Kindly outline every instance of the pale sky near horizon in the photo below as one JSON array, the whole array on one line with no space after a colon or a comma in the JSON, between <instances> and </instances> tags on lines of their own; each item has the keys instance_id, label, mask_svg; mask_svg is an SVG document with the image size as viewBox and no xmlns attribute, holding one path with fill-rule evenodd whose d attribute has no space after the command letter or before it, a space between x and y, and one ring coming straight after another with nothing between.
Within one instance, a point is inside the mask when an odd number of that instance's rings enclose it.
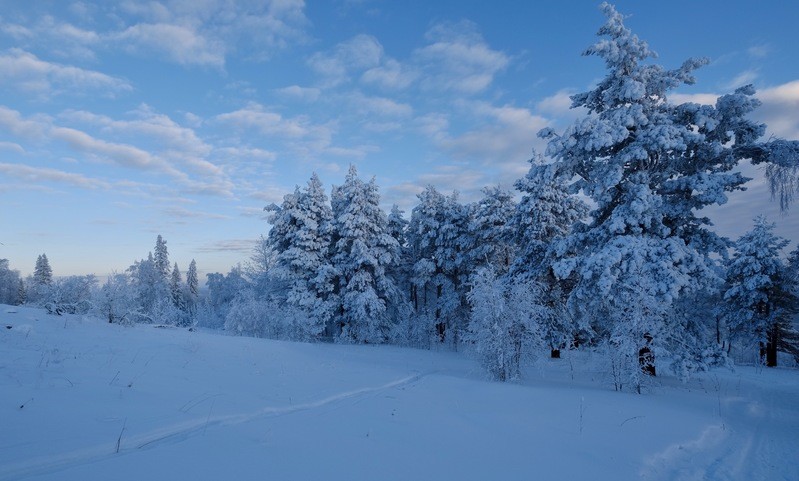
<instances>
[{"instance_id":1,"label":"pale sky near horizon","mask_svg":"<svg viewBox=\"0 0 799 481\"><path fill-rule=\"evenodd\" d=\"M395 202L409 212L423 186L431 183L445 193L457 188L463 201L476 200L482 187L499 183L508 187L526 172L532 149L545 150L536 132L547 125L562 131L579 113L569 110L569 94L589 89L605 72L601 59L580 56L604 21L597 1L531 2L336 0L321 2L294 0L249 1L217 0L0 2L0 256L25 275L32 271L38 254L47 253L55 275L120 272L152 250L158 233L166 239L171 258L184 272L193 257L202 273L223 272L248 258L254 241L269 230L261 209L305 182L315 170L328 188L340 183L352 163L364 179L376 177L386 208ZM752 82L764 104L754 116L768 124L770 135L799 140L799 72L795 48L799 43L799 2L690 1L642 2L627 0L614 3L629 27L659 53L658 63L673 69L690 57L709 57L712 63L696 72L697 85L680 88L671 99L707 101ZM799 237L799 205L781 215L756 169L741 167L755 178L748 190L709 212L720 233L734 238L751 228L753 216L764 213L792 243Z\"/></svg>"}]
</instances>

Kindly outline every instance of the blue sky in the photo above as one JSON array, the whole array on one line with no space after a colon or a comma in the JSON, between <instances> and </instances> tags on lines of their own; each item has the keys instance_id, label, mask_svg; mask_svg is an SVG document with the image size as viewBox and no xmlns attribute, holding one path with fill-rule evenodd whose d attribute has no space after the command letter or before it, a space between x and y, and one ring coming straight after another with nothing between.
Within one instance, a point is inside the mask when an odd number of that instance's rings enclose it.
<instances>
[{"instance_id":1,"label":"blue sky","mask_svg":"<svg viewBox=\"0 0 799 481\"><path fill-rule=\"evenodd\" d=\"M25 274L32 272L37 255L46 252L56 275L120 272L151 250L159 233L167 240L171 257L184 271L194 257L201 272L225 271L248 258L253 241L269 230L261 211L317 172L328 187L341 182L350 163L366 178L376 176L386 207L395 202L409 211L425 183L444 191L459 190L464 201L474 200L483 186L499 183L508 186L526 172L532 149L544 150L535 132L546 126L563 128L580 113L569 110L568 94L589 89L605 73L600 59L580 56L604 20L594 1L549 2L415 1L247 1L203 0L92 2L0 0L0 255ZM795 49L799 42L799 2L704 1L616 2L628 25L659 54L658 62L673 68L692 55L710 57L711 64L697 72L697 85L682 88L672 99L708 101L743 84L754 83L764 104L755 116L769 124L769 135L799 139L799 73ZM778 224L778 234L794 241L799 233L799 213L780 214L755 168L741 168L755 178L748 191L710 212L720 232L734 238L750 228L755 215L765 213Z\"/></svg>"}]
</instances>

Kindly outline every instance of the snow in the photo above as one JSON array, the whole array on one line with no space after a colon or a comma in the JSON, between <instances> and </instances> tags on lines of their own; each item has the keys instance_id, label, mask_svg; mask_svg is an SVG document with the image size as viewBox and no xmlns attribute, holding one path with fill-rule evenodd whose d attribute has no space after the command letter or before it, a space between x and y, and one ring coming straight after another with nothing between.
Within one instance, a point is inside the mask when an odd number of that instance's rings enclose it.
<instances>
[{"instance_id":1,"label":"snow","mask_svg":"<svg viewBox=\"0 0 799 481\"><path fill-rule=\"evenodd\" d=\"M525 371L524 380L516 384L488 382L474 360L462 354L378 346L289 343L143 325L124 327L83 316L53 316L34 308L0 306L0 480L183 479L291 479L400 480L660 479L751 480L799 479L799 370L746 367L708 372L685 384L664 376L644 395L614 392L598 354L564 353L565 359L543 361Z\"/></svg>"}]
</instances>

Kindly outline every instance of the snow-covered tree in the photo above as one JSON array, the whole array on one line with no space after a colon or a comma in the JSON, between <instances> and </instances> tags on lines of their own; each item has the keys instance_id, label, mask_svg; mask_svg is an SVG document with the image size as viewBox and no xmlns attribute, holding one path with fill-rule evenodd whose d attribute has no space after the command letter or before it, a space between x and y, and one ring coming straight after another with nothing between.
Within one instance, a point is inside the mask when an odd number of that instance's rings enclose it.
<instances>
[{"instance_id":1,"label":"snow-covered tree","mask_svg":"<svg viewBox=\"0 0 799 481\"><path fill-rule=\"evenodd\" d=\"M296 187L294 192L285 196L281 206L273 204L265 208L269 213L268 221L272 226L268 235L269 246L274 253L274 275L282 284L274 286L281 291L274 293L294 308L306 313L302 339L314 339L325 333L329 338L338 335L338 326L333 322L334 308L339 305L337 298L337 275L330 260L332 212L318 176L314 173L303 191Z\"/></svg>"},{"instance_id":2,"label":"snow-covered tree","mask_svg":"<svg viewBox=\"0 0 799 481\"><path fill-rule=\"evenodd\" d=\"M182 309L184 306L184 296L182 284L182 277L177 262L175 262L172 270L170 282L170 294L173 304L177 307Z\"/></svg>"},{"instance_id":3,"label":"snow-covered tree","mask_svg":"<svg viewBox=\"0 0 799 481\"><path fill-rule=\"evenodd\" d=\"M545 164L539 155L530 160L530 168L526 176L515 183L516 189L523 194L514 214L512 224L518 253L510 270L510 276L518 282L529 280L546 287L538 299L550 309L551 315L546 318L542 331L551 353L551 357L560 357L561 349L573 343L581 330L585 336L586 326L578 326L569 311L563 307L574 281L574 276L559 279L553 274L552 265L555 257L552 248L557 242L571 232L572 228L587 217L588 209L585 203L569 192L568 180L559 175L556 164Z\"/></svg>"},{"instance_id":4,"label":"snow-covered tree","mask_svg":"<svg viewBox=\"0 0 799 481\"><path fill-rule=\"evenodd\" d=\"M758 104L751 87L743 87L719 98L714 106L691 103L675 104L668 101L668 92L681 85L695 82L691 72L708 62L703 59L691 59L675 70L644 62L655 54L624 26L622 16L606 3L601 6L608 20L598 33L604 38L584 53L602 57L609 72L594 90L572 96L573 106L587 109L588 115L578 120L560 136L546 128L540 135L549 140L547 155L555 159L559 175L577 180L571 187L589 196L596 206L590 223L573 231L558 247L557 276L575 275L578 280L569 297L569 307L580 317L598 319L596 330L618 344L621 335L632 336L628 341L639 350L670 351L676 346L671 341L680 337L680 324L669 323L666 315L677 298L711 284L714 274L707 264L711 253L723 253L728 242L708 229L710 220L697 214L703 207L726 203L728 192L741 188L746 179L733 170L765 128L746 117ZM639 363L633 347L625 354L629 363Z\"/></svg>"},{"instance_id":5,"label":"snow-covered tree","mask_svg":"<svg viewBox=\"0 0 799 481\"><path fill-rule=\"evenodd\" d=\"M727 306L726 318L728 328L746 343L756 344L759 348L762 360L768 366L777 366L777 352L781 329L790 323L791 317L796 313L797 299L791 288L788 271L780 257L781 250L787 245L788 241L774 234L774 224L760 216L755 219L754 228L739 238L734 247L735 251L727 267L727 283L729 287L723 295Z\"/></svg>"},{"instance_id":6,"label":"snow-covered tree","mask_svg":"<svg viewBox=\"0 0 799 481\"><path fill-rule=\"evenodd\" d=\"M0 259L0 304L16 305L25 302L20 297L20 284L23 288L22 294L24 292L24 285L22 282L19 271L10 269L10 265L8 259Z\"/></svg>"},{"instance_id":7,"label":"snow-covered tree","mask_svg":"<svg viewBox=\"0 0 799 481\"><path fill-rule=\"evenodd\" d=\"M139 306L137 322L159 323L164 322L159 316L164 309L164 305L171 302L167 278L162 276L162 272L158 267L152 253L148 253L148 257L136 262L127 269L136 293L135 298Z\"/></svg>"},{"instance_id":8,"label":"snow-covered tree","mask_svg":"<svg viewBox=\"0 0 799 481\"><path fill-rule=\"evenodd\" d=\"M112 273L100 289L95 292L94 296L92 312L102 318L107 319L109 323L116 323L126 325L130 325L141 321L145 316L141 311L141 307L137 301L137 289L128 273Z\"/></svg>"},{"instance_id":9,"label":"snow-covered tree","mask_svg":"<svg viewBox=\"0 0 799 481\"><path fill-rule=\"evenodd\" d=\"M52 269L45 253L38 256L35 266L33 278L36 285L50 285L52 282Z\"/></svg>"},{"instance_id":10,"label":"snow-covered tree","mask_svg":"<svg viewBox=\"0 0 799 481\"><path fill-rule=\"evenodd\" d=\"M92 298L94 287L98 280L92 275L85 276L71 276L55 280L48 288L44 297L40 300L40 304L51 314L61 315L65 313L70 314L86 314L92 309Z\"/></svg>"},{"instance_id":11,"label":"snow-covered tree","mask_svg":"<svg viewBox=\"0 0 799 481\"><path fill-rule=\"evenodd\" d=\"M199 283L196 263L193 258L188 268L186 277L187 297L187 307L190 313L194 313L194 309L199 299Z\"/></svg>"},{"instance_id":12,"label":"snow-covered tree","mask_svg":"<svg viewBox=\"0 0 799 481\"><path fill-rule=\"evenodd\" d=\"M338 321L342 327L341 338L351 342L383 343L387 341L393 329L393 315L404 301L394 279L388 275L390 270L398 261L399 247L397 240L389 233L386 215L379 206L380 199L377 186L374 179L367 183L359 178L355 167L351 166L343 185L334 188L331 197L335 238L332 260L338 275L338 296L340 303Z\"/></svg>"},{"instance_id":13,"label":"snow-covered tree","mask_svg":"<svg viewBox=\"0 0 799 481\"><path fill-rule=\"evenodd\" d=\"M493 268L490 266L479 268L473 277L468 297L472 306L471 319L466 339L472 341L482 364L492 378L503 381L519 379L522 361L534 358L543 345L541 328L549 314L548 310L540 301L541 289L530 280L506 283L508 278L498 278Z\"/></svg>"},{"instance_id":14,"label":"snow-covered tree","mask_svg":"<svg viewBox=\"0 0 799 481\"><path fill-rule=\"evenodd\" d=\"M170 270L169 272L170 266L168 252L166 242L161 235L158 234L154 251L154 259L156 271L160 274L164 281L168 281Z\"/></svg>"},{"instance_id":15,"label":"snow-covered tree","mask_svg":"<svg viewBox=\"0 0 799 481\"><path fill-rule=\"evenodd\" d=\"M515 255L513 218L516 206L511 192L503 189L499 186L483 188L483 197L477 202L471 206L471 212L468 227L468 236L465 237L468 251L468 270L473 271L481 267L492 266L497 275L502 275L508 271Z\"/></svg>"},{"instance_id":16,"label":"snow-covered tree","mask_svg":"<svg viewBox=\"0 0 799 481\"><path fill-rule=\"evenodd\" d=\"M464 322L468 317L468 306L465 287L470 273L466 268L466 258L469 215L467 209L458 202L457 193L446 197L429 185L418 195L419 204L413 208L408 231L408 238L413 264L413 289L411 301L416 312L417 333L434 334L440 342L450 342L457 346L459 332L465 328Z\"/></svg>"}]
</instances>

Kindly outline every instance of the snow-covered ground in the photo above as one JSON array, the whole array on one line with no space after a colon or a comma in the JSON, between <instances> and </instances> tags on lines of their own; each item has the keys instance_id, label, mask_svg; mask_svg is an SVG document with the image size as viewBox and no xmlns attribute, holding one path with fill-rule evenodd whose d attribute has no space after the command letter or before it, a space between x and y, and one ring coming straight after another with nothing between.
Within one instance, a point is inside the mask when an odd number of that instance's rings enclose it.
<instances>
[{"instance_id":1,"label":"snow-covered ground","mask_svg":"<svg viewBox=\"0 0 799 481\"><path fill-rule=\"evenodd\" d=\"M586 358L547 360L529 371L521 384L487 382L475 362L461 354L386 347L288 343L150 326L123 327L77 316L54 317L32 308L0 306L0 480L268 479L273 480L469 480L595 479L799 480L799 370L744 368L707 373L686 385L664 377L645 395L614 392L605 374L586 368L600 363Z\"/></svg>"}]
</instances>

